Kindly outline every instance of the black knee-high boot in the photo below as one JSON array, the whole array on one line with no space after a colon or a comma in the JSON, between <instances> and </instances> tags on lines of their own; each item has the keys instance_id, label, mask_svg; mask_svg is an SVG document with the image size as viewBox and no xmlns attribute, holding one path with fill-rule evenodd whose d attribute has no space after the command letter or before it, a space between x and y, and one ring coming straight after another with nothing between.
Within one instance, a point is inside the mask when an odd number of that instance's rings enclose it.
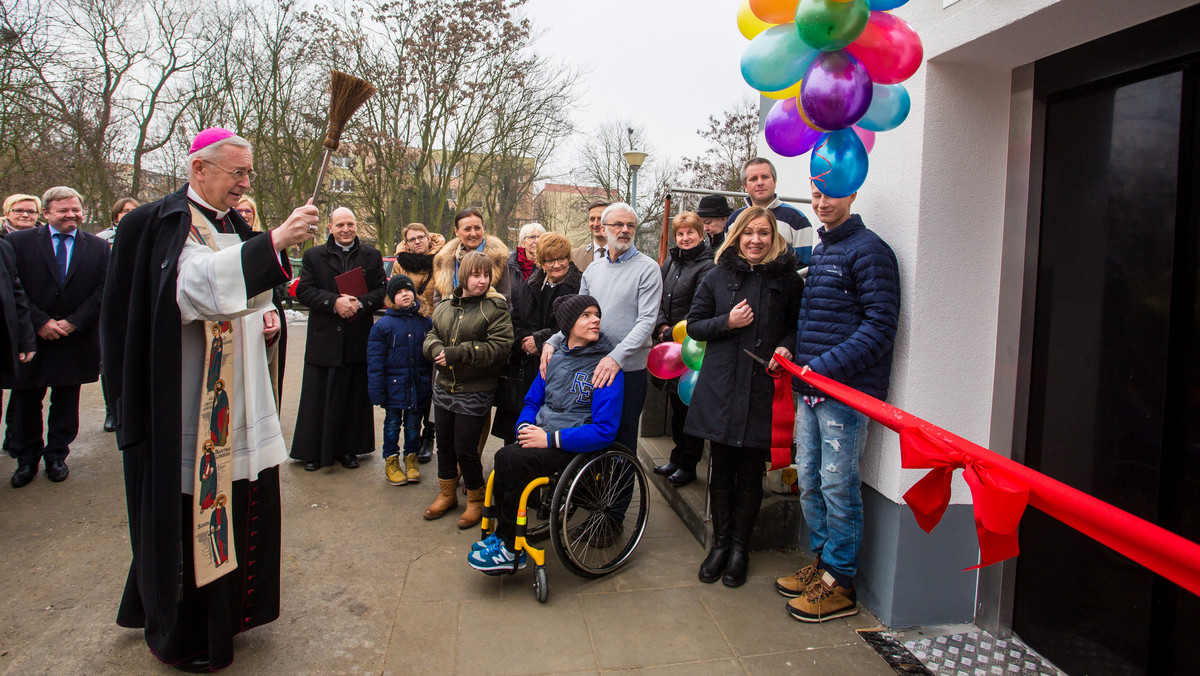
<instances>
[{"instance_id":1,"label":"black knee-high boot","mask_svg":"<svg viewBox=\"0 0 1200 676\"><path fill-rule=\"evenodd\" d=\"M733 498L733 505L731 543L729 558L722 581L724 585L731 587L740 587L745 583L748 567L750 542L762 500L761 490L757 491L735 490Z\"/></svg>"},{"instance_id":2,"label":"black knee-high boot","mask_svg":"<svg viewBox=\"0 0 1200 676\"><path fill-rule=\"evenodd\" d=\"M105 408L106 413L103 428L105 432L114 432L116 428L115 419L112 412L107 389L106 378L101 374L100 380Z\"/></svg>"},{"instance_id":3,"label":"black knee-high boot","mask_svg":"<svg viewBox=\"0 0 1200 676\"><path fill-rule=\"evenodd\" d=\"M699 569L698 578L702 583L715 583L725 570L730 553L730 542L732 526L733 489L714 488L710 486L709 490L713 529L713 538L710 550Z\"/></svg>"}]
</instances>

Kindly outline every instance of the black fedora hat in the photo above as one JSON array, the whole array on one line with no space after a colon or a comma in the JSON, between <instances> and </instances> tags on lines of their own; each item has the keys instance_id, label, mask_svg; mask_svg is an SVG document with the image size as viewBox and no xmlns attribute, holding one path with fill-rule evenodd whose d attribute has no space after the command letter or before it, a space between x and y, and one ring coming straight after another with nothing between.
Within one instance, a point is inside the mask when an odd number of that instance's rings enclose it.
<instances>
[{"instance_id":1,"label":"black fedora hat","mask_svg":"<svg viewBox=\"0 0 1200 676\"><path fill-rule=\"evenodd\" d=\"M717 195L710 195L702 197L696 211L697 215L704 218L721 217L726 217L734 211L730 207L725 197Z\"/></svg>"}]
</instances>

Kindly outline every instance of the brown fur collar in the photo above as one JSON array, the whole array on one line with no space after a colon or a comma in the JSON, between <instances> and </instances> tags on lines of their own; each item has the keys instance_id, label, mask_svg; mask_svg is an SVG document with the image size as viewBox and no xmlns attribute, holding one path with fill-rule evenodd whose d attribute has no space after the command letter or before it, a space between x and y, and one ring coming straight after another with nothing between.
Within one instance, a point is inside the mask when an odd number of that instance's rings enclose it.
<instances>
[{"instance_id":1,"label":"brown fur collar","mask_svg":"<svg viewBox=\"0 0 1200 676\"><path fill-rule=\"evenodd\" d=\"M456 255L461 246L460 238L454 238L445 244L435 256L433 263L433 283L441 297L446 298L452 294L454 287L454 276ZM492 286L506 273L509 254L508 249L500 239L490 235L485 235L485 247L484 252L492 262Z\"/></svg>"}]
</instances>

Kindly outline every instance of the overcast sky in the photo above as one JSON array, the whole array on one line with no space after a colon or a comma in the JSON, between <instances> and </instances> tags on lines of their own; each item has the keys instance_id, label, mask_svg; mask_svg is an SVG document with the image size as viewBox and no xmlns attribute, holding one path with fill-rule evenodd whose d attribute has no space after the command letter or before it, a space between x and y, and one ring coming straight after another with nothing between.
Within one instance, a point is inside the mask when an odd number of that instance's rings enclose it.
<instances>
[{"instance_id":1,"label":"overcast sky","mask_svg":"<svg viewBox=\"0 0 1200 676\"><path fill-rule=\"evenodd\" d=\"M526 8L541 36L535 46L536 50L585 71L575 118L584 132L609 119L627 117L646 128L656 154L677 160L700 153L707 145L695 132L705 126L708 115L717 115L742 98L757 98L740 75L739 58L747 42L736 28L737 0L529 0ZM555 162L559 171L569 170L574 147L565 143Z\"/></svg>"}]
</instances>

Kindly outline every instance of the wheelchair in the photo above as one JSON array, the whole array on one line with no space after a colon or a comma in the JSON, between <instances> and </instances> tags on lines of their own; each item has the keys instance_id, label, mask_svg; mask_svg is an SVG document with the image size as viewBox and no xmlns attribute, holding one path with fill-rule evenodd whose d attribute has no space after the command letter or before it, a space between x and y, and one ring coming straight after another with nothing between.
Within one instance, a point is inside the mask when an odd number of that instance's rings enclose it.
<instances>
[{"instance_id":1,"label":"wheelchair","mask_svg":"<svg viewBox=\"0 0 1200 676\"><path fill-rule=\"evenodd\" d=\"M534 563L534 592L538 602L546 602L549 591L545 561L545 550L533 546L533 542L544 538L547 531L554 552L565 567L577 576L587 579L599 578L615 571L625 564L639 543L645 529L648 511L647 477L635 454L620 444L614 444L605 450L579 454L559 474L534 479L522 490L516 519L514 548L519 555L523 550ZM493 504L494 470L487 480L481 529L484 539L495 530L499 507ZM531 527L527 516L531 507L539 523ZM517 573L515 561L512 570L491 573L497 575Z\"/></svg>"}]
</instances>

